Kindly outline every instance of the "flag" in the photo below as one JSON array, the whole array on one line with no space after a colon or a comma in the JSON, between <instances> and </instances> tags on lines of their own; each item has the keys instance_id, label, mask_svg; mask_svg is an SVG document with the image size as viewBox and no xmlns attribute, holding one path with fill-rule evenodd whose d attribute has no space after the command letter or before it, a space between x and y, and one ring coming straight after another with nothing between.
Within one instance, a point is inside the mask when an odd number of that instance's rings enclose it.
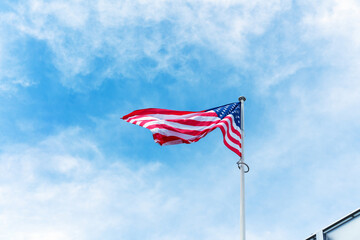
<instances>
[{"instance_id":1,"label":"flag","mask_svg":"<svg viewBox=\"0 0 360 240\"><path fill-rule=\"evenodd\" d=\"M196 142L207 135L210 132L219 127L223 135L223 141L226 146L240 157L242 156L242 134L240 112L241 103L237 102L210 109L201 111L181 111L153 108L136 110L127 115L126 115L121 118L127 122L141 126L148 129L152 132L154 140L161 145L171 145L183 143L190 144L188 143Z\"/></svg>"}]
</instances>

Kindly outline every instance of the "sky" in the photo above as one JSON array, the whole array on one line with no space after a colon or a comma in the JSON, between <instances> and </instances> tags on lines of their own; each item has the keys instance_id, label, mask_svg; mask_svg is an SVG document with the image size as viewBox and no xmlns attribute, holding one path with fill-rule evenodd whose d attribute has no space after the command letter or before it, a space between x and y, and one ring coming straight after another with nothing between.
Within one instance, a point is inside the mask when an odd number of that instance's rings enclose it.
<instances>
[{"instance_id":1,"label":"sky","mask_svg":"<svg viewBox=\"0 0 360 240\"><path fill-rule=\"evenodd\" d=\"M248 240L272 240L305 239L322 228L360 207L360 107L360 2L356 0L293 0L194 0L190 1L142 0L61 0L53 1L37 0L19 1L1 0L0 8L0 239L93 240L97 239L152 240L238 239L240 235L239 218L239 173L236 155L224 146L220 130L215 130L197 143L162 147L154 143L149 130L127 123L119 118L133 110L151 107L192 111L203 110L237 101L239 96L245 96L245 162L251 167L245 178L246 234Z\"/></svg>"}]
</instances>

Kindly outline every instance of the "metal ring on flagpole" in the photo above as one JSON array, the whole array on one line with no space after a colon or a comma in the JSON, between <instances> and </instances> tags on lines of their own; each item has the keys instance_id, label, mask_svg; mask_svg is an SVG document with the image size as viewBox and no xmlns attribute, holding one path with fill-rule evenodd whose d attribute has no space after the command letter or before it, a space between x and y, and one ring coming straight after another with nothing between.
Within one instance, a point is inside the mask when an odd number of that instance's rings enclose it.
<instances>
[{"instance_id":1,"label":"metal ring on flagpole","mask_svg":"<svg viewBox=\"0 0 360 240\"><path fill-rule=\"evenodd\" d=\"M245 165L247 168L247 170L244 170L244 173L248 173L250 169L248 165L246 163L239 160L237 163L239 169L241 169L241 165Z\"/></svg>"}]
</instances>

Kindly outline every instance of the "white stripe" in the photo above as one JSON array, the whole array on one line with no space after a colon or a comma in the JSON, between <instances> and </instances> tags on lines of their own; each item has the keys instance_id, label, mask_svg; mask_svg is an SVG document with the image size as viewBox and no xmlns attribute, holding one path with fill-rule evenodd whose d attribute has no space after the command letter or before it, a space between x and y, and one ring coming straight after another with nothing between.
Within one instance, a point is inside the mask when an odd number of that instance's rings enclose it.
<instances>
[{"instance_id":1,"label":"white stripe","mask_svg":"<svg viewBox=\"0 0 360 240\"><path fill-rule=\"evenodd\" d=\"M187 118L178 117L178 118L173 117L169 118L168 115L156 116L152 116L154 115L150 116L148 116L161 120L169 120L173 119L178 120L176 119L183 120L194 120L203 122L204 121L213 121L219 118L215 116L205 116L199 115Z\"/></svg>"},{"instance_id":2,"label":"white stripe","mask_svg":"<svg viewBox=\"0 0 360 240\"><path fill-rule=\"evenodd\" d=\"M166 118L171 119L175 119L190 118L197 115L204 113L205 112L196 112L194 113L181 115L169 114L162 114L158 113L148 114L140 114L129 117L123 120L129 121L128 120L133 118L140 117L148 116L157 118L162 119Z\"/></svg>"},{"instance_id":3,"label":"white stripe","mask_svg":"<svg viewBox=\"0 0 360 240\"><path fill-rule=\"evenodd\" d=\"M153 125L158 124L164 124L176 128L180 130L191 130L202 131L216 127L223 126L225 133L224 139L226 143L233 147L241 152L241 147L236 143L230 140L228 136L230 134L232 137L242 143L241 138L229 128L229 133L228 133L228 128L225 122L232 125L235 129L237 131L241 134L240 128L236 124L233 116L231 115L226 117L219 122L220 118L214 117L202 116L202 113L194 113L190 114L181 115L161 114L149 114L145 116L141 115L132 117L127 119L128 122L135 124L140 125L142 121L153 120L143 125L146 128ZM181 138L190 141L203 137L203 136L209 132L206 132L201 135L197 135L195 136L161 128L150 129L153 134L157 133L161 134L165 136L173 136ZM208 126L196 126L166 121L168 119L189 119L201 122L204 121L213 121L217 123L215 123ZM163 145L170 145L177 144L181 142L180 140L175 140L164 143ZM214 112L213 110L208 112Z\"/></svg>"},{"instance_id":4,"label":"white stripe","mask_svg":"<svg viewBox=\"0 0 360 240\"><path fill-rule=\"evenodd\" d=\"M230 118L226 118L222 119L221 124L222 125L224 126L225 130L227 130L227 125L225 125L225 121L229 124L233 126L237 132L238 130L239 132L239 129L236 124L235 125L234 119L231 115ZM241 143L241 139L236 133L232 131L231 127L230 126L229 132L232 137L237 140Z\"/></svg>"},{"instance_id":5,"label":"white stripe","mask_svg":"<svg viewBox=\"0 0 360 240\"><path fill-rule=\"evenodd\" d=\"M154 118L163 119L184 119L191 118L197 115L199 115L199 113L192 113L190 114L181 115L165 114L144 114L147 116L156 117Z\"/></svg>"},{"instance_id":6,"label":"white stripe","mask_svg":"<svg viewBox=\"0 0 360 240\"><path fill-rule=\"evenodd\" d=\"M224 138L225 140L228 144L236 149L240 150L240 146L236 143L232 142L228 137L228 135L225 131L225 135Z\"/></svg>"},{"instance_id":7,"label":"white stripe","mask_svg":"<svg viewBox=\"0 0 360 240\"><path fill-rule=\"evenodd\" d=\"M199 116L206 115L211 112L217 114L213 111L209 111L207 112L198 112L189 114L181 115L163 114L147 114L145 115L161 119L194 119Z\"/></svg>"},{"instance_id":8,"label":"white stripe","mask_svg":"<svg viewBox=\"0 0 360 240\"><path fill-rule=\"evenodd\" d=\"M218 123L220 119L218 117L216 121L216 122L208 126L196 126L179 123L174 122L170 122L165 120L154 121L148 122L147 123L142 126L146 128L147 128L150 126L158 124L162 124L166 125L182 130L193 130L202 131L213 127Z\"/></svg>"},{"instance_id":9,"label":"white stripe","mask_svg":"<svg viewBox=\"0 0 360 240\"><path fill-rule=\"evenodd\" d=\"M173 136L181 138L187 140L193 140L198 138L202 136L200 135L194 136L177 132L165 129L159 128L153 128L155 129L150 129L150 130L153 134L158 133L165 136Z\"/></svg>"},{"instance_id":10,"label":"white stripe","mask_svg":"<svg viewBox=\"0 0 360 240\"><path fill-rule=\"evenodd\" d=\"M176 140L170 141L163 143L163 146L170 145L174 145L183 143L182 140L178 139Z\"/></svg>"},{"instance_id":11,"label":"white stripe","mask_svg":"<svg viewBox=\"0 0 360 240\"><path fill-rule=\"evenodd\" d=\"M131 117L133 118L129 118L127 121L134 124L134 122L141 121L139 122L146 120L159 120L159 119L151 117Z\"/></svg>"},{"instance_id":12,"label":"white stripe","mask_svg":"<svg viewBox=\"0 0 360 240\"><path fill-rule=\"evenodd\" d=\"M127 118L126 121L131 122L129 121L136 118L140 119L148 117L156 119L191 119L201 121L212 121L213 118L217 118L216 116L212 117L213 116L202 116L208 114L209 112L214 113L217 114L213 111L210 111L208 112L192 113L193 114L180 115L162 114L153 114L137 115ZM200 120L199 118L200 116Z\"/></svg>"},{"instance_id":13,"label":"white stripe","mask_svg":"<svg viewBox=\"0 0 360 240\"><path fill-rule=\"evenodd\" d=\"M217 125L222 125L224 127L225 133L224 139L228 144L236 149L238 149L241 153L241 149L239 145L239 144L238 144L234 142L229 139L227 131L227 127L225 123L225 121L229 123L230 123L229 121L232 121L233 125L234 124L236 124L233 122L233 118L231 115L230 117L232 120L230 120L229 118L225 119L225 117L222 122ZM230 135L234 138L238 140L240 140L240 143L242 142L236 134L232 132L231 127L229 130Z\"/></svg>"},{"instance_id":14,"label":"white stripe","mask_svg":"<svg viewBox=\"0 0 360 240\"><path fill-rule=\"evenodd\" d=\"M148 116L141 116L137 117L133 117L126 120L127 121L133 124L137 121L153 120L155 121L170 120L170 118L163 118ZM199 116L196 116L192 118L187 118L189 119L201 122L210 121L208 122L215 121L219 120L219 118L217 117Z\"/></svg>"},{"instance_id":15,"label":"white stripe","mask_svg":"<svg viewBox=\"0 0 360 240\"><path fill-rule=\"evenodd\" d=\"M236 130L240 135L241 136L241 133L240 128L236 125L234 117L231 114L231 119L232 123L230 124L234 127L232 128L235 128L235 132ZM242 140L241 137L240 137L234 132L233 133L232 129L230 129L230 133L232 137L236 139L242 144Z\"/></svg>"}]
</instances>

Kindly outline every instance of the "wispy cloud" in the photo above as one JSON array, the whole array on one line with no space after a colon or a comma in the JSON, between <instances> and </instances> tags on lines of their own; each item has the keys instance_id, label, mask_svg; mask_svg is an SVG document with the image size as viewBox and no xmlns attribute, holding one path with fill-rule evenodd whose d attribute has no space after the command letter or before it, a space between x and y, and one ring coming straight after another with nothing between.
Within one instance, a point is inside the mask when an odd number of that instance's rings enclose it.
<instances>
[{"instance_id":1,"label":"wispy cloud","mask_svg":"<svg viewBox=\"0 0 360 240\"><path fill-rule=\"evenodd\" d=\"M303 23L307 30L307 34L305 34L303 38L316 43L322 42L323 46L317 50L323 58L323 62L331 63L333 67L353 67L359 65L359 60L360 42L359 38L360 34L359 25L360 23L359 18L360 7L359 2L351 0L346 1L324 1L319 4L306 14L303 20Z\"/></svg>"},{"instance_id":2,"label":"wispy cloud","mask_svg":"<svg viewBox=\"0 0 360 240\"><path fill-rule=\"evenodd\" d=\"M144 219L152 217L156 218L156 212L171 207L171 198L163 197L158 184L149 178L158 168L158 164L148 164L141 169L133 170L121 162L108 163L100 162L104 160L101 154L94 143L81 136L80 129L69 129L55 136L47 138L33 146L24 145L3 149L0 158L2 163L1 170L1 198L0 203L3 209L1 216L2 227L0 231L0 236L5 239L36 239L40 238L53 239L96 239L110 231L117 232L116 236L126 237L131 225L136 225L133 221L139 217Z\"/></svg>"},{"instance_id":3,"label":"wispy cloud","mask_svg":"<svg viewBox=\"0 0 360 240\"><path fill-rule=\"evenodd\" d=\"M144 79L151 80L160 70L183 79L188 79L188 73L194 72L187 63L193 61L194 55L187 55L186 51L193 46L202 47L222 58L232 61L235 65L248 54L246 36L250 34L262 34L277 13L282 11L290 6L289 1L269 1L265 4L260 1L251 2L227 1L206 1L178 2L156 1L151 2L131 1L112 1L108 0L96 1L50 1L33 0L25 3L21 2L13 5L13 11L5 13L7 17L5 23L20 32L23 38L30 38L45 42L52 54L50 60L62 74L62 83L66 86L76 89L89 87L93 88L98 86L107 78L116 76L122 78L136 78L139 71L143 74ZM99 62L106 62L103 68L99 69ZM177 61L182 57L184 61Z\"/></svg>"},{"instance_id":4,"label":"wispy cloud","mask_svg":"<svg viewBox=\"0 0 360 240\"><path fill-rule=\"evenodd\" d=\"M93 141L79 128L70 128L31 145L15 145L2 147L0 157L0 205L3 210L0 215L1 224L0 237L6 239L36 239L40 238L53 239L103 239L134 238L161 239L196 239L200 236L209 239L217 239L224 236L232 237L237 233L235 224L227 224L236 214L229 218L222 216L221 209L225 209L223 202L237 190L233 186L224 191L223 187L228 181L232 181L230 177L220 179L203 177L216 170L216 165L212 164L188 175L187 168L178 170L175 176L167 166L155 161L140 165L131 163L126 157L116 158L108 158L99 148L97 143ZM207 183L212 185L211 189L202 187ZM197 181L188 178L202 176ZM212 210L208 206L218 206Z\"/></svg>"},{"instance_id":5,"label":"wispy cloud","mask_svg":"<svg viewBox=\"0 0 360 240\"><path fill-rule=\"evenodd\" d=\"M160 104L199 110L205 105L225 103L240 91L248 97L246 104L246 158L252 170L247 176L247 223L249 240L302 238L357 207L360 200L356 184L360 179L356 173L359 169L358 137L360 132L358 103L360 99L359 68L359 4L355 1L292 2L288 1L151 1L33 1L12 3L1 14L0 33L9 37L0 39L0 91L7 92L29 86L29 91L17 92L18 102L1 106L3 139L12 138L8 146L0 145L0 204L4 210L0 215L0 237L8 239L100 239L129 238L163 239L229 239L238 236L238 186L234 183L239 177L234 163L223 159L234 159L219 142L220 133L214 133L195 145L160 149L151 141L151 135L121 124L119 118L124 114L139 107L156 107ZM23 141L18 137L31 131L36 137Z\"/></svg>"},{"instance_id":6,"label":"wispy cloud","mask_svg":"<svg viewBox=\"0 0 360 240\"><path fill-rule=\"evenodd\" d=\"M11 92L15 91L17 86L26 87L30 86L35 82L24 73L24 69L21 65L21 61L15 53L17 52L17 47L11 44L16 43L17 36L8 36L12 34L7 34L12 31L5 26L0 25L0 32L2 36L7 36L0 39L0 94L3 92ZM5 16L0 16L0 20L2 21L6 20Z\"/></svg>"}]
</instances>

